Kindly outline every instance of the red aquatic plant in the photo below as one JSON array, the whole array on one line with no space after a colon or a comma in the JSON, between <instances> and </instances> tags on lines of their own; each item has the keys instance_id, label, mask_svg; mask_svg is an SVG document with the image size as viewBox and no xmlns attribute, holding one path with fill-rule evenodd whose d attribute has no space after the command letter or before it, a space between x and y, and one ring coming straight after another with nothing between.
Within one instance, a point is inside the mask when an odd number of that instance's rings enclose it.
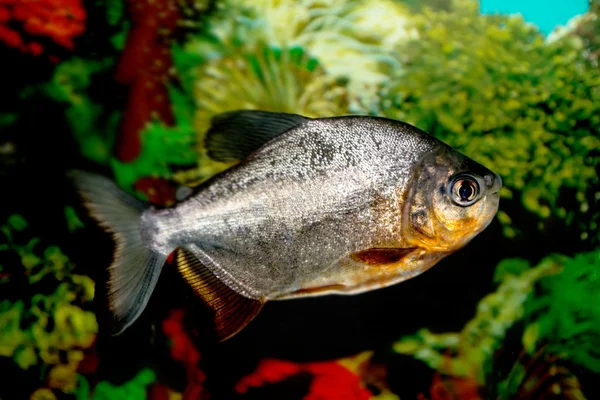
<instances>
[{"instance_id":1,"label":"red aquatic plant","mask_svg":"<svg viewBox=\"0 0 600 400\"><path fill-rule=\"evenodd\" d=\"M429 390L429 397L422 393L419 396L419 400L479 400L483 399L481 392L482 388L477 380L473 369L471 373L461 377L449 375L438 372L434 374ZM446 369L451 369L451 363L453 356L451 351L447 351L443 357L443 363Z\"/></svg>"},{"instance_id":2,"label":"red aquatic plant","mask_svg":"<svg viewBox=\"0 0 600 400\"><path fill-rule=\"evenodd\" d=\"M444 376L438 372L434 376L430 389L431 400L479 400L483 399L479 392L480 388L476 380L471 377L460 377Z\"/></svg>"},{"instance_id":3,"label":"red aquatic plant","mask_svg":"<svg viewBox=\"0 0 600 400\"><path fill-rule=\"evenodd\" d=\"M156 117L169 126L173 124L173 116L168 97L166 84L168 79L168 72L172 65L172 59L170 49L170 43L180 17L180 12L178 6L178 0L129 0L128 5L133 25L128 35L124 51L121 55L115 76L117 81L129 86L129 95L121 126L117 149L117 155L120 160L126 162L134 160L140 152L140 133L144 128L147 122Z\"/></svg>"},{"instance_id":4,"label":"red aquatic plant","mask_svg":"<svg viewBox=\"0 0 600 400\"><path fill-rule=\"evenodd\" d=\"M186 368L187 382L187 386L183 396L183 400L202 399L204 396L203 384L205 379L205 375L198 365L201 357L199 352L192 341L183 324L184 310L177 309L171 311L167 319L162 322L162 328L165 335L170 339L171 345L171 357L182 364Z\"/></svg>"},{"instance_id":5,"label":"red aquatic plant","mask_svg":"<svg viewBox=\"0 0 600 400\"><path fill-rule=\"evenodd\" d=\"M84 375L89 375L93 374L97 371L100 361L98 354L97 349L95 345L96 338L89 348L83 350L84 356L82 360L78 365L77 372Z\"/></svg>"},{"instance_id":6,"label":"red aquatic plant","mask_svg":"<svg viewBox=\"0 0 600 400\"><path fill-rule=\"evenodd\" d=\"M49 39L57 45L68 50L72 50L74 46L74 38L83 33L85 29L86 12L82 5L80 0L0 0L0 41L10 47L15 48L24 53L39 55L44 52L44 43Z\"/></svg>"},{"instance_id":7,"label":"red aquatic plant","mask_svg":"<svg viewBox=\"0 0 600 400\"><path fill-rule=\"evenodd\" d=\"M235 386L235 391L240 394L247 393L250 389L280 382L303 373L309 373L313 378L310 384L309 391L303 400L365 400L372 397L372 393L363 386L360 375L352 371L337 361L317 362L300 364L287 361L268 359L261 362L255 372L241 379Z\"/></svg>"},{"instance_id":8,"label":"red aquatic plant","mask_svg":"<svg viewBox=\"0 0 600 400\"><path fill-rule=\"evenodd\" d=\"M135 189L145 194L150 202L156 205L165 206L173 205L176 201L176 187L172 182L166 179L149 177L145 177L137 180L134 186Z\"/></svg>"},{"instance_id":9,"label":"red aquatic plant","mask_svg":"<svg viewBox=\"0 0 600 400\"><path fill-rule=\"evenodd\" d=\"M148 397L147 395L148 400L170 400L174 393L172 389L168 386L157 382L150 386L148 393Z\"/></svg>"}]
</instances>

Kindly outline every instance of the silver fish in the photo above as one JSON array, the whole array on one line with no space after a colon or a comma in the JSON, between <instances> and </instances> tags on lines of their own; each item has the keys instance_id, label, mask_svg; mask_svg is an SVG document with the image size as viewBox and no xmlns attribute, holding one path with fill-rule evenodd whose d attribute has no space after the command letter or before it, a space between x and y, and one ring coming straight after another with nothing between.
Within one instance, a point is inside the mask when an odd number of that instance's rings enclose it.
<instances>
[{"instance_id":1,"label":"silver fish","mask_svg":"<svg viewBox=\"0 0 600 400\"><path fill-rule=\"evenodd\" d=\"M82 172L73 172L73 178L94 218L114 235L117 244L108 284L110 308L114 317L114 331L117 335L132 324L146 307L167 257L174 252L178 271L212 312L215 331L220 341L231 337L252 320L266 301L329 294L355 294L395 284L420 274L465 245L489 224L498 210L501 177L424 132L405 123L377 117L353 116L311 119L299 115L243 110L216 116L206 137L206 147L214 160L239 163L204 183L174 207L161 209L146 205L123 192L109 179Z\"/></svg>"}]
</instances>

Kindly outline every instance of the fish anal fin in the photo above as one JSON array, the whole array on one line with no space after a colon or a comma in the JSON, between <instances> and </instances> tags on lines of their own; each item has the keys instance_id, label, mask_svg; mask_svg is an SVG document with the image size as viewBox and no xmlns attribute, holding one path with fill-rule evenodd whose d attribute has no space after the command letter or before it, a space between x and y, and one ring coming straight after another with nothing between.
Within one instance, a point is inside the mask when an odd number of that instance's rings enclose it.
<instances>
[{"instance_id":1,"label":"fish anal fin","mask_svg":"<svg viewBox=\"0 0 600 400\"><path fill-rule=\"evenodd\" d=\"M265 301L245 297L233 290L220 280L189 251L183 248L177 248L175 255L178 270L186 282L207 307L211 314L214 328L218 341L223 341L233 336L243 329L260 311Z\"/></svg>"},{"instance_id":2,"label":"fish anal fin","mask_svg":"<svg viewBox=\"0 0 600 400\"><path fill-rule=\"evenodd\" d=\"M350 254L350 258L356 261L372 266L382 266L397 263L418 249L416 248L371 248Z\"/></svg>"},{"instance_id":3,"label":"fish anal fin","mask_svg":"<svg viewBox=\"0 0 600 400\"><path fill-rule=\"evenodd\" d=\"M238 110L217 115L212 119L210 128L206 134L205 141L205 146L208 151L208 155L214 160L222 162L231 162L240 161L272 139L310 119L296 114L271 112L254 110Z\"/></svg>"}]
</instances>

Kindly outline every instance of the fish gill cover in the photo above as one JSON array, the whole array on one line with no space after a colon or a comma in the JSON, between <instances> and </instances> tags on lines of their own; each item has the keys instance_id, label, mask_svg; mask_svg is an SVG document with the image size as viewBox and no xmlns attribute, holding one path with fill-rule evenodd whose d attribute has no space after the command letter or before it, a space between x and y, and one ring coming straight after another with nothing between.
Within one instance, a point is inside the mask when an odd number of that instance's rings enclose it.
<instances>
[{"instance_id":1,"label":"fish gill cover","mask_svg":"<svg viewBox=\"0 0 600 400\"><path fill-rule=\"evenodd\" d=\"M600 368L599 230L600 216L600 71L598 64L600 1L591 1L588 12L547 36L517 15L480 15L477 1L343 1L339 0L103 1L0 1L0 49L12 73L2 75L0 173L13 187L4 210L0 251L0 361L3 382L0 397L44 399L67 398L242 398L361 398L499 399L540 397L551 393L568 398L596 398ZM291 112L314 117L348 114L372 114L407 121L438 137L500 174L504 182L499 216L478 244L449 259L439 271L361 299L305 301L313 315L271 307L272 316L218 350L205 347L200 328L192 323L190 307L176 297L166 295L149 330L137 330L144 340L113 342L99 334L100 309L93 300L100 261L87 259L75 244L95 229L78 212L58 181L65 168L82 165L111 172L124 189L161 206L174 203L179 185L194 185L231 166L209 160L201 142L213 115L241 108ZM30 207L25 199L38 198L44 193L44 207ZM176 279L167 275L165 287L181 291ZM100 253L110 254L111 247L94 240ZM334 391L331 381L346 383Z\"/></svg>"}]
</instances>

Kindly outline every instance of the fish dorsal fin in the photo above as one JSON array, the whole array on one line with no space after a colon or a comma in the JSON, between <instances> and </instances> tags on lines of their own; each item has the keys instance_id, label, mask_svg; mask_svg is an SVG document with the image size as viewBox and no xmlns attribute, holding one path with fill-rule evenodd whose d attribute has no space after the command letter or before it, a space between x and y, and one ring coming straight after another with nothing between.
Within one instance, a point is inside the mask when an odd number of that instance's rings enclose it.
<instances>
[{"instance_id":1,"label":"fish dorsal fin","mask_svg":"<svg viewBox=\"0 0 600 400\"><path fill-rule=\"evenodd\" d=\"M212 315L215 331L219 341L223 341L233 336L245 327L259 312L264 304L262 300L250 299L236 292L221 281L189 251L183 248L177 248L176 253L177 269L186 281L209 309Z\"/></svg>"},{"instance_id":2,"label":"fish dorsal fin","mask_svg":"<svg viewBox=\"0 0 600 400\"><path fill-rule=\"evenodd\" d=\"M252 110L238 110L217 115L212 119L211 126L206 135L205 144L209 156L216 161L227 162L240 161L272 139L310 119L296 114L281 113Z\"/></svg>"}]
</instances>

